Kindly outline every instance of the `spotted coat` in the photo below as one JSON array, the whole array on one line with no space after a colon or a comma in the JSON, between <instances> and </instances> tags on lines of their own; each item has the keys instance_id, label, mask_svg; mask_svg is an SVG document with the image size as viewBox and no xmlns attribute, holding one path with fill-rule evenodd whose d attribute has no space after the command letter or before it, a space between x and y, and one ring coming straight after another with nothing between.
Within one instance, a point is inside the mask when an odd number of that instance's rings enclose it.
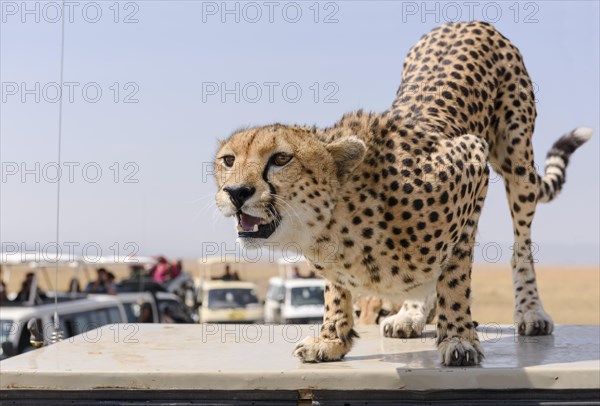
<instances>
[{"instance_id":1,"label":"spotted coat","mask_svg":"<svg viewBox=\"0 0 600 406\"><path fill-rule=\"evenodd\" d=\"M390 109L382 113L352 112L331 127L325 129L277 125L238 131L221 145L217 158L217 194L217 204L226 215L237 215L241 225L240 240L248 242L296 243L314 268L328 280L323 326L318 337L308 337L297 346L294 354L306 362L340 360L351 348L354 339L352 295L374 295L407 305L381 322L383 335L392 337L420 335L425 316L431 308L436 307L438 349L444 365L477 365L484 355L471 317L471 268L476 231L487 189L489 175L488 162L504 179L513 221L515 248L512 261L515 296L515 320L522 334L550 334L554 324L544 309L537 290L531 250L531 224L538 201L550 201L560 192L569 155L592 135L589 129L579 128L560 139L549 153L545 175L536 173L531 141L536 115L533 87L518 49L488 23L474 22L442 25L421 38L407 55L400 87ZM233 162L241 168L258 167L262 176L240 175ZM253 232L245 228L254 221L260 223Z\"/></svg>"}]
</instances>

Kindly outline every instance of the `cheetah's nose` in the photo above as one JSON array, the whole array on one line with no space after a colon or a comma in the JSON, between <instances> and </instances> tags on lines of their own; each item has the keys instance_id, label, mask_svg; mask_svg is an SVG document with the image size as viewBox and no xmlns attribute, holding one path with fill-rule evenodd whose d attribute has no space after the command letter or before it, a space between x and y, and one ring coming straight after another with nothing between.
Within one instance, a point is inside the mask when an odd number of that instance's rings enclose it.
<instances>
[{"instance_id":1,"label":"cheetah's nose","mask_svg":"<svg viewBox=\"0 0 600 406\"><path fill-rule=\"evenodd\" d=\"M234 205L239 211L245 202L253 196L256 190L254 187L251 188L247 186L228 186L223 188L229 195L230 199Z\"/></svg>"}]
</instances>

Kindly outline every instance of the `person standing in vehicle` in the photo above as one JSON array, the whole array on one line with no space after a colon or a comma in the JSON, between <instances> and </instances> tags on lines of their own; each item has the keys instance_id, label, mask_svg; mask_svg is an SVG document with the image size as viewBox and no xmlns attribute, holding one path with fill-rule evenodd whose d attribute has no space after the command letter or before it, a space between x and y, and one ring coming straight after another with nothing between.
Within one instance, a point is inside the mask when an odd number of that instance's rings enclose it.
<instances>
[{"instance_id":1,"label":"person standing in vehicle","mask_svg":"<svg viewBox=\"0 0 600 406\"><path fill-rule=\"evenodd\" d=\"M21 289L18 294L17 301L22 301L24 302L29 300L30 296L30 291L31 291L34 279L35 276L33 272L28 272L25 277L24 281L22 282ZM37 286L36 292L36 296L41 299L45 299L46 297L45 293Z\"/></svg>"},{"instance_id":2,"label":"person standing in vehicle","mask_svg":"<svg viewBox=\"0 0 600 406\"><path fill-rule=\"evenodd\" d=\"M108 294L116 294L116 291L110 281L109 272L104 268L99 268L97 271L97 279L93 282L89 283L84 291L85 293Z\"/></svg>"},{"instance_id":3,"label":"person standing in vehicle","mask_svg":"<svg viewBox=\"0 0 600 406\"><path fill-rule=\"evenodd\" d=\"M152 275L154 281L158 283L162 283L168 280L170 274L169 265L165 257L160 257L157 265L156 266Z\"/></svg>"}]
</instances>

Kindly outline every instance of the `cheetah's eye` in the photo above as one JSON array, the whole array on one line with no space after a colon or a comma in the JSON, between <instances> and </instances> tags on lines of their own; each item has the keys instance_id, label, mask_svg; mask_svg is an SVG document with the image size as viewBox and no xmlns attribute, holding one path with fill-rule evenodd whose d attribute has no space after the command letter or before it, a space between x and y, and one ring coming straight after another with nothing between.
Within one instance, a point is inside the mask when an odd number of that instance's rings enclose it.
<instances>
[{"instance_id":1,"label":"cheetah's eye","mask_svg":"<svg viewBox=\"0 0 600 406\"><path fill-rule=\"evenodd\" d=\"M290 155L283 153L278 153L273 156L272 161L276 166L283 166L290 162L293 157Z\"/></svg>"},{"instance_id":2,"label":"cheetah's eye","mask_svg":"<svg viewBox=\"0 0 600 406\"><path fill-rule=\"evenodd\" d=\"M235 161L235 157L232 155L227 155L222 158L224 163L226 167L231 168L233 165Z\"/></svg>"}]
</instances>

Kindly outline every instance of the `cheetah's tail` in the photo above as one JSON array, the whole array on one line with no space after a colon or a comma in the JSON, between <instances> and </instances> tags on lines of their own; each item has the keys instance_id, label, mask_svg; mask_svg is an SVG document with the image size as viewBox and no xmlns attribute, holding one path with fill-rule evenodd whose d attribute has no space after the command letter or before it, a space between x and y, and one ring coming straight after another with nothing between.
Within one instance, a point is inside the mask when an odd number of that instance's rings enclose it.
<instances>
[{"instance_id":1,"label":"cheetah's tail","mask_svg":"<svg viewBox=\"0 0 600 406\"><path fill-rule=\"evenodd\" d=\"M538 202L551 202L560 192L566 179L566 170L571 154L578 148L591 138L593 130L587 127L577 127L572 131L564 135L556 141L547 155L545 166L545 174L540 180L540 186Z\"/></svg>"}]
</instances>

